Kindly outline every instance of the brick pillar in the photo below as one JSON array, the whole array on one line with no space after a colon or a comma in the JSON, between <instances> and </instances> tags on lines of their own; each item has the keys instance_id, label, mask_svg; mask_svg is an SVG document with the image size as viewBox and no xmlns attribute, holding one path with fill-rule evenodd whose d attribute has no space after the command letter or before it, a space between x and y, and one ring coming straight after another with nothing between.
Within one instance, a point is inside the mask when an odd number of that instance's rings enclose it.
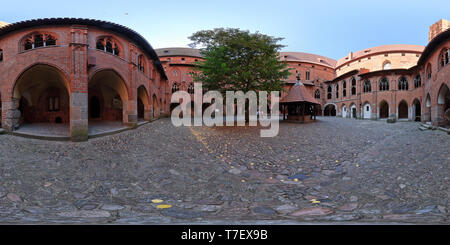
<instances>
[{"instance_id":1,"label":"brick pillar","mask_svg":"<svg viewBox=\"0 0 450 245\"><path fill-rule=\"evenodd\" d=\"M148 121L152 121L152 111L150 106L147 108L145 108L144 113L144 120Z\"/></svg>"},{"instance_id":2,"label":"brick pillar","mask_svg":"<svg viewBox=\"0 0 450 245\"><path fill-rule=\"evenodd\" d=\"M135 100L128 100L123 103L124 108L123 115L123 123L127 126L131 128L135 128L137 125L138 114L137 113L137 101Z\"/></svg>"},{"instance_id":3,"label":"brick pillar","mask_svg":"<svg viewBox=\"0 0 450 245\"><path fill-rule=\"evenodd\" d=\"M71 39L72 41L70 45L71 49L70 68L71 66L70 83L70 132L72 141L88 141L88 83L87 66L88 62L87 55L88 57L87 45L87 33L88 31L86 26L73 26L71 30Z\"/></svg>"}]
</instances>

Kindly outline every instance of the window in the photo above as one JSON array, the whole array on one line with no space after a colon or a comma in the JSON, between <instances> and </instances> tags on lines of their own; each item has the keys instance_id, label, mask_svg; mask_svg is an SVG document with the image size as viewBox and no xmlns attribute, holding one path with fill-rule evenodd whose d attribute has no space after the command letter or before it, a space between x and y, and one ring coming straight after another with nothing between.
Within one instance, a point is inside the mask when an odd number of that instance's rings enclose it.
<instances>
[{"instance_id":1,"label":"window","mask_svg":"<svg viewBox=\"0 0 450 245\"><path fill-rule=\"evenodd\" d=\"M306 80L310 80L310 71L306 71Z\"/></svg>"},{"instance_id":2,"label":"window","mask_svg":"<svg viewBox=\"0 0 450 245\"><path fill-rule=\"evenodd\" d=\"M450 49L443 49L441 52L440 57L439 55L440 63L441 67L443 67L447 65L448 64L449 64Z\"/></svg>"},{"instance_id":3,"label":"window","mask_svg":"<svg viewBox=\"0 0 450 245\"><path fill-rule=\"evenodd\" d=\"M329 85L327 89L327 99L332 99L332 89L330 85Z\"/></svg>"},{"instance_id":4,"label":"window","mask_svg":"<svg viewBox=\"0 0 450 245\"><path fill-rule=\"evenodd\" d=\"M389 80L388 82L387 78L383 77L380 81L380 87L379 85L380 89L378 90L382 91L386 91L389 90Z\"/></svg>"},{"instance_id":5,"label":"window","mask_svg":"<svg viewBox=\"0 0 450 245\"><path fill-rule=\"evenodd\" d=\"M385 62L383 65L383 70L387 70L391 69L391 63L389 62Z\"/></svg>"},{"instance_id":6,"label":"window","mask_svg":"<svg viewBox=\"0 0 450 245\"><path fill-rule=\"evenodd\" d=\"M3 51L4 50L0 49L0 62L3 61Z\"/></svg>"},{"instance_id":7,"label":"window","mask_svg":"<svg viewBox=\"0 0 450 245\"><path fill-rule=\"evenodd\" d=\"M432 77L432 69L431 64L428 64L427 67L426 72L428 80L429 79Z\"/></svg>"},{"instance_id":8,"label":"window","mask_svg":"<svg viewBox=\"0 0 450 245\"><path fill-rule=\"evenodd\" d=\"M142 54L138 56L138 69L143 72L145 72L145 62L144 57Z\"/></svg>"},{"instance_id":9,"label":"window","mask_svg":"<svg viewBox=\"0 0 450 245\"><path fill-rule=\"evenodd\" d=\"M398 83L398 89L401 90L408 90L408 81L406 77L403 76L399 78Z\"/></svg>"},{"instance_id":10,"label":"window","mask_svg":"<svg viewBox=\"0 0 450 245\"><path fill-rule=\"evenodd\" d=\"M346 82L344 79L343 84L343 97L346 97L346 89L347 85L346 87Z\"/></svg>"},{"instance_id":11,"label":"window","mask_svg":"<svg viewBox=\"0 0 450 245\"><path fill-rule=\"evenodd\" d=\"M172 93L174 93L178 91L179 89L178 84L176 83L174 83L172 87Z\"/></svg>"},{"instance_id":12,"label":"window","mask_svg":"<svg viewBox=\"0 0 450 245\"><path fill-rule=\"evenodd\" d=\"M48 111L51 112L55 112L60 110L59 99L59 97L49 97L48 100Z\"/></svg>"},{"instance_id":13,"label":"window","mask_svg":"<svg viewBox=\"0 0 450 245\"><path fill-rule=\"evenodd\" d=\"M185 58L181 58L182 61L185 61Z\"/></svg>"},{"instance_id":14,"label":"window","mask_svg":"<svg viewBox=\"0 0 450 245\"><path fill-rule=\"evenodd\" d=\"M97 40L96 44L96 48L99 50L119 56L120 54L120 49L117 41L116 41L110 37L105 37Z\"/></svg>"},{"instance_id":15,"label":"window","mask_svg":"<svg viewBox=\"0 0 450 245\"><path fill-rule=\"evenodd\" d=\"M336 98L339 98L339 86L340 85L336 84Z\"/></svg>"},{"instance_id":16,"label":"window","mask_svg":"<svg viewBox=\"0 0 450 245\"><path fill-rule=\"evenodd\" d=\"M352 78L351 85L351 93L352 95L356 95L356 79L354 78Z\"/></svg>"},{"instance_id":17,"label":"window","mask_svg":"<svg viewBox=\"0 0 450 245\"><path fill-rule=\"evenodd\" d=\"M194 94L194 84L192 83L190 83L188 87L188 93L190 94Z\"/></svg>"},{"instance_id":18,"label":"window","mask_svg":"<svg viewBox=\"0 0 450 245\"><path fill-rule=\"evenodd\" d=\"M416 75L416 77L414 79L414 84L415 88L421 87L421 79L420 75Z\"/></svg>"},{"instance_id":19,"label":"window","mask_svg":"<svg viewBox=\"0 0 450 245\"><path fill-rule=\"evenodd\" d=\"M370 80L366 80L364 83L363 90L364 93L368 93L371 92L371 84Z\"/></svg>"},{"instance_id":20,"label":"window","mask_svg":"<svg viewBox=\"0 0 450 245\"><path fill-rule=\"evenodd\" d=\"M315 96L313 96L317 99L320 99L320 92L318 88L315 92Z\"/></svg>"},{"instance_id":21,"label":"window","mask_svg":"<svg viewBox=\"0 0 450 245\"><path fill-rule=\"evenodd\" d=\"M24 40L22 44L23 50L28 50L41 47L54 46L56 45L56 38L52 35L50 34L36 33L28 36L24 38Z\"/></svg>"}]
</instances>

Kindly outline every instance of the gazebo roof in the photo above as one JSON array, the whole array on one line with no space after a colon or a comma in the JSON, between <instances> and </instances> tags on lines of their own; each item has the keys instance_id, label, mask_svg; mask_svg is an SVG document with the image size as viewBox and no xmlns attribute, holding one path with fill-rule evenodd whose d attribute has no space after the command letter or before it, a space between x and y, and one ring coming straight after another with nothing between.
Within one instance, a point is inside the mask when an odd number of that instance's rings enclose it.
<instances>
[{"instance_id":1,"label":"gazebo roof","mask_svg":"<svg viewBox=\"0 0 450 245\"><path fill-rule=\"evenodd\" d=\"M303 84L299 83L298 83L291 87L291 88L288 94L288 95L281 99L280 103L294 103L305 102L315 104L320 104L310 93Z\"/></svg>"}]
</instances>

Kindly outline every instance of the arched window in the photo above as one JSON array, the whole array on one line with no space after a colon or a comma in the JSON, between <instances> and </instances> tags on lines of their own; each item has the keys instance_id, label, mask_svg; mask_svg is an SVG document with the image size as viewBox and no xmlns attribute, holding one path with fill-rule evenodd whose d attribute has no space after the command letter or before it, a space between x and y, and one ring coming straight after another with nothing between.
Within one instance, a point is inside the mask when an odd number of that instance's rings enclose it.
<instances>
[{"instance_id":1,"label":"arched window","mask_svg":"<svg viewBox=\"0 0 450 245\"><path fill-rule=\"evenodd\" d=\"M344 79L343 84L343 93L342 91L343 97L346 97L346 91L347 85L346 87L346 82Z\"/></svg>"},{"instance_id":2,"label":"arched window","mask_svg":"<svg viewBox=\"0 0 450 245\"><path fill-rule=\"evenodd\" d=\"M415 88L417 88L421 87L421 79L420 75L416 75L416 77L414 79L414 84Z\"/></svg>"},{"instance_id":3,"label":"arched window","mask_svg":"<svg viewBox=\"0 0 450 245\"><path fill-rule=\"evenodd\" d=\"M335 89L336 87L336 98L339 98L339 84L336 84Z\"/></svg>"},{"instance_id":4,"label":"arched window","mask_svg":"<svg viewBox=\"0 0 450 245\"><path fill-rule=\"evenodd\" d=\"M352 78L351 85L351 93L352 95L356 95L356 79L354 78Z\"/></svg>"},{"instance_id":5,"label":"arched window","mask_svg":"<svg viewBox=\"0 0 450 245\"><path fill-rule=\"evenodd\" d=\"M144 57L142 54L138 56L138 69L143 72L145 72L145 62Z\"/></svg>"},{"instance_id":6,"label":"arched window","mask_svg":"<svg viewBox=\"0 0 450 245\"><path fill-rule=\"evenodd\" d=\"M174 83L172 87L172 93L174 93L178 91L179 89L178 84L176 83Z\"/></svg>"},{"instance_id":7,"label":"arched window","mask_svg":"<svg viewBox=\"0 0 450 245\"><path fill-rule=\"evenodd\" d=\"M386 91L389 90L389 80L388 82L387 78L383 77L380 81L379 87L380 89L378 90L382 91Z\"/></svg>"},{"instance_id":8,"label":"arched window","mask_svg":"<svg viewBox=\"0 0 450 245\"><path fill-rule=\"evenodd\" d=\"M121 52L120 51L119 45L118 42L111 37L104 37L99 39L98 39L96 43L96 48L105 52L111 53L111 54L119 56Z\"/></svg>"},{"instance_id":9,"label":"arched window","mask_svg":"<svg viewBox=\"0 0 450 245\"><path fill-rule=\"evenodd\" d=\"M444 48L441 52L439 57L440 61L440 63L439 61L441 67L443 67L447 65L448 64L449 64L450 49L448 49Z\"/></svg>"},{"instance_id":10,"label":"arched window","mask_svg":"<svg viewBox=\"0 0 450 245\"><path fill-rule=\"evenodd\" d=\"M315 97L316 99L320 99L320 92L318 88L315 92Z\"/></svg>"},{"instance_id":11,"label":"arched window","mask_svg":"<svg viewBox=\"0 0 450 245\"><path fill-rule=\"evenodd\" d=\"M327 89L327 99L332 99L332 89L330 85L329 85Z\"/></svg>"},{"instance_id":12,"label":"arched window","mask_svg":"<svg viewBox=\"0 0 450 245\"><path fill-rule=\"evenodd\" d=\"M408 81L406 77L403 76L399 78L398 83L398 89L401 90L408 90Z\"/></svg>"},{"instance_id":13,"label":"arched window","mask_svg":"<svg viewBox=\"0 0 450 245\"><path fill-rule=\"evenodd\" d=\"M388 61L387 61L383 63L383 70L387 70L391 69L391 63Z\"/></svg>"},{"instance_id":14,"label":"arched window","mask_svg":"<svg viewBox=\"0 0 450 245\"><path fill-rule=\"evenodd\" d=\"M3 61L3 51L4 50L0 49L0 62Z\"/></svg>"},{"instance_id":15,"label":"arched window","mask_svg":"<svg viewBox=\"0 0 450 245\"><path fill-rule=\"evenodd\" d=\"M366 80L364 83L363 87L363 91L364 93L368 93L371 92L371 84L370 80Z\"/></svg>"},{"instance_id":16,"label":"arched window","mask_svg":"<svg viewBox=\"0 0 450 245\"><path fill-rule=\"evenodd\" d=\"M188 93L190 94L194 94L194 84L192 83L190 83L188 87Z\"/></svg>"},{"instance_id":17,"label":"arched window","mask_svg":"<svg viewBox=\"0 0 450 245\"><path fill-rule=\"evenodd\" d=\"M35 33L29 35L23 39L21 47L24 49L22 50L28 50L41 47L55 46L57 41L57 40L53 35L44 33Z\"/></svg>"},{"instance_id":18,"label":"arched window","mask_svg":"<svg viewBox=\"0 0 450 245\"><path fill-rule=\"evenodd\" d=\"M426 72L428 80L429 79L432 77L432 69L431 64L428 64L427 67Z\"/></svg>"}]
</instances>

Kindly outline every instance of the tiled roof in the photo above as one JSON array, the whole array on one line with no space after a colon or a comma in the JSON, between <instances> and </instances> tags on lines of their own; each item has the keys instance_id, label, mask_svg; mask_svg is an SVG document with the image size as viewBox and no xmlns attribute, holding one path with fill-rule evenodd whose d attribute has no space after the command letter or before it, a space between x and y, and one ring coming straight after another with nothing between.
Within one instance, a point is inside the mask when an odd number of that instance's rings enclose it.
<instances>
[{"instance_id":1,"label":"tiled roof","mask_svg":"<svg viewBox=\"0 0 450 245\"><path fill-rule=\"evenodd\" d=\"M288 103L303 102L307 102L315 104L320 104L320 102L315 99L306 88L303 84L294 84L289 91L288 95L281 99L280 103Z\"/></svg>"},{"instance_id":2,"label":"tiled roof","mask_svg":"<svg viewBox=\"0 0 450 245\"><path fill-rule=\"evenodd\" d=\"M281 56L281 60L286 61L306 62L311 63L317 64L329 67L334 68L336 64L336 61L330 58L318 55L308 53L298 52L281 52L280 55Z\"/></svg>"},{"instance_id":3,"label":"tiled roof","mask_svg":"<svg viewBox=\"0 0 450 245\"><path fill-rule=\"evenodd\" d=\"M187 48L183 48L178 47L174 48L167 48L155 49L156 52L159 57L179 56L195 57L202 58L202 56L199 49Z\"/></svg>"}]
</instances>

